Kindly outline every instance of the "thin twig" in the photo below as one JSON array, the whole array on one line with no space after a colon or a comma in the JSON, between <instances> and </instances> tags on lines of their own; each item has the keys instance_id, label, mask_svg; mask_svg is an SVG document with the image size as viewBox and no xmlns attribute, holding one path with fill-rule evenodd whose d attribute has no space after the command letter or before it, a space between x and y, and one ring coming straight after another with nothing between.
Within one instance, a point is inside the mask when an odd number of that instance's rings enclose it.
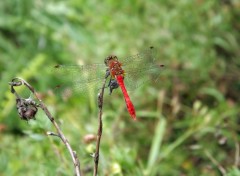
<instances>
[{"instance_id":1,"label":"thin twig","mask_svg":"<svg viewBox=\"0 0 240 176\"><path fill-rule=\"evenodd\" d=\"M11 88L12 94L13 92L18 99L19 97L16 93L16 92L13 87L16 86L25 85L33 94L39 102L39 105L38 105L45 113L56 129L57 130L57 134L53 133L53 132L51 133L47 132L47 134L59 137L63 142L67 148L70 154L74 165L75 171L75 175L77 176L81 176L80 165L80 163L76 153L72 148L69 143L67 139L61 130L59 126L52 115L51 114L48 109L39 97L33 87L27 82L24 79L20 78L14 78L10 84L11 86Z\"/></svg>"},{"instance_id":2,"label":"thin twig","mask_svg":"<svg viewBox=\"0 0 240 176\"><path fill-rule=\"evenodd\" d=\"M214 165L218 168L222 175L226 175L226 171L224 167L220 165L218 161L209 153L210 152L206 150L204 151L206 155Z\"/></svg>"},{"instance_id":3,"label":"thin twig","mask_svg":"<svg viewBox=\"0 0 240 176\"><path fill-rule=\"evenodd\" d=\"M236 168L238 167L239 163L239 145L236 141L235 143L236 150L235 155L235 163L234 164Z\"/></svg>"},{"instance_id":4,"label":"thin twig","mask_svg":"<svg viewBox=\"0 0 240 176\"><path fill-rule=\"evenodd\" d=\"M99 124L98 125L98 131L97 138L96 149L95 153L93 157L94 157L94 164L95 162L94 169L94 176L97 176L98 170L99 154L100 143L102 134L102 113L103 103L103 99L104 91L106 82L106 78L105 76L101 90L101 91L98 95L98 108L99 106L98 120Z\"/></svg>"}]
</instances>

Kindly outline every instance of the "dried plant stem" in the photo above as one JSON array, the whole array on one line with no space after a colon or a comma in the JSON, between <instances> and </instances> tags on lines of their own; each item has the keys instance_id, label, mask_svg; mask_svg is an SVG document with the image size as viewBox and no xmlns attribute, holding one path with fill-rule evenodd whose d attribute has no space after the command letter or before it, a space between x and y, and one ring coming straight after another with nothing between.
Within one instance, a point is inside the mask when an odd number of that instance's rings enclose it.
<instances>
[{"instance_id":1,"label":"dried plant stem","mask_svg":"<svg viewBox=\"0 0 240 176\"><path fill-rule=\"evenodd\" d=\"M99 151L101 139L102 133L102 114L103 102L103 98L106 81L106 77L103 82L103 83L100 93L98 95L98 105L99 109L98 118L98 132L97 137L96 150L94 156L94 164L95 162L94 169L94 176L97 176L98 171L99 155Z\"/></svg>"},{"instance_id":2,"label":"dried plant stem","mask_svg":"<svg viewBox=\"0 0 240 176\"><path fill-rule=\"evenodd\" d=\"M13 86L17 86L24 85L31 91L39 102L39 106L45 113L56 129L57 130L57 134L50 132L48 132L48 135L58 136L62 141L65 145L70 154L74 165L75 171L75 175L77 176L81 176L80 165L80 163L76 153L72 148L69 143L67 139L61 130L59 126L52 115L51 114L48 109L39 97L33 87L23 79L21 78L14 78L12 81L11 85L12 87L12 93L14 93L16 96L16 92L13 92L14 90ZM19 98L18 96L17 98ZM18 82L15 82L16 81Z\"/></svg>"},{"instance_id":3,"label":"dried plant stem","mask_svg":"<svg viewBox=\"0 0 240 176\"><path fill-rule=\"evenodd\" d=\"M235 164L234 162L235 167L238 167L239 165L239 152L240 148L239 150L239 145L236 141L235 145L236 149L235 156Z\"/></svg>"},{"instance_id":4,"label":"dried plant stem","mask_svg":"<svg viewBox=\"0 0 240 176\"><path fill-rule=\"evenodd\" d=\"M206 150L204 151L206 155L214 165L218 168L222 175L226 175L227 172L226 171L224 167L220 165L216 159Z\"/></svg>"}]
</instances>

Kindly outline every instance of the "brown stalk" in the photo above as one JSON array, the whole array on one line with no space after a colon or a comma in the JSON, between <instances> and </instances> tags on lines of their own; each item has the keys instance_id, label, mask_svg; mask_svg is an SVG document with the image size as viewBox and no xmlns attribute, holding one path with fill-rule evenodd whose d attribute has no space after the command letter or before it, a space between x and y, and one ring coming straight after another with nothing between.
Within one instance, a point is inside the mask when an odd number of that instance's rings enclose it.
<instances>
[{"instance_id":1,"label":"brown stalk","mask_svg":"<svg viewBox=\"0 0 240 176\"><path fill-rule=\"evenodd\" d=\"M93 157L94 157L94 176L97 176L98 170L99 156L99 152L100 144L102 133L102 114L103 102L103 98L104 92L106 81L106 76L105 79L104 79L102 87L99 93L98 94L98 106L99 110L98 117L98 131L97 138L96 149L95 153Z\"/></svg>"},{"instance_id":2,"label":"brown stalk","mask_svg":"<svg viewBox=\"0 0 240 176\"><path fill-rule=\"evenodd\" d=\"M19 96L14 89L14 86L19 86L23 85L27 87L33 94L39 102L38 107L40 107L45 113L56 129L57 133L58 134L56 134L52 132L47 132L48 135L56 136L60 138L65 145L70 154L74 165L75 171L75 175L77 176L81 176L80 165L80 163L76 153L72 148L69 143L69 142L61 130L59 126L52 115L51 114L48 109L39 97L33 87L27 82L24 79L20 78L14 78L9 84L11 85L11 89L12 93L17 97L17 99L21 98Z\"/></svg>"}]
</instances>

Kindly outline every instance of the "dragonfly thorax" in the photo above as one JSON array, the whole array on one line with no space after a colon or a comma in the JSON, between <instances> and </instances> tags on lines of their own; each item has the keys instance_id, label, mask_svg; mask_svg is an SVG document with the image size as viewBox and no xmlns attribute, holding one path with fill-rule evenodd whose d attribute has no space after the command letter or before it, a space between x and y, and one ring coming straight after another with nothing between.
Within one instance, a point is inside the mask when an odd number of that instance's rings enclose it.
<instances>
[{"instance_id":1,"label":"dragonfly thorax","mask_svg":"<svg viewBox=\"0 0 240 176\"><path fill-rule=\"evenodd\" d=\"M108 66L110 73L113 78L117 75L124 75L124 71L121 66L123 65L118 61L118 60L117 56L111 55L109 56L105 59L105 63L107 67Z\"/></svg>"}]
</instances>

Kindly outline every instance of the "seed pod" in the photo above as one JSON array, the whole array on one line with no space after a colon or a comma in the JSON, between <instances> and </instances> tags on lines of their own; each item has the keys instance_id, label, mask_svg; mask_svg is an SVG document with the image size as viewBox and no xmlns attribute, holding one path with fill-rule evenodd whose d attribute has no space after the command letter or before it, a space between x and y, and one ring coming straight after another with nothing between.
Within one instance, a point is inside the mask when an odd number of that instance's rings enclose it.
<instances>
[{"instance_id":1,"label":"seed pod","mask_svg":"<svg viewBox=\"0 0 240 176\"><path fill-rule=\"evenodd\" d=\"M19 115L22 120L24 120L28 121L32 119L36 120L35 116L38 110L37 106L35 102L33 100L29 101L29 99L25 99L20 98L16 99L16 104L18 112Z\"/></svg>"}]
</instances>

